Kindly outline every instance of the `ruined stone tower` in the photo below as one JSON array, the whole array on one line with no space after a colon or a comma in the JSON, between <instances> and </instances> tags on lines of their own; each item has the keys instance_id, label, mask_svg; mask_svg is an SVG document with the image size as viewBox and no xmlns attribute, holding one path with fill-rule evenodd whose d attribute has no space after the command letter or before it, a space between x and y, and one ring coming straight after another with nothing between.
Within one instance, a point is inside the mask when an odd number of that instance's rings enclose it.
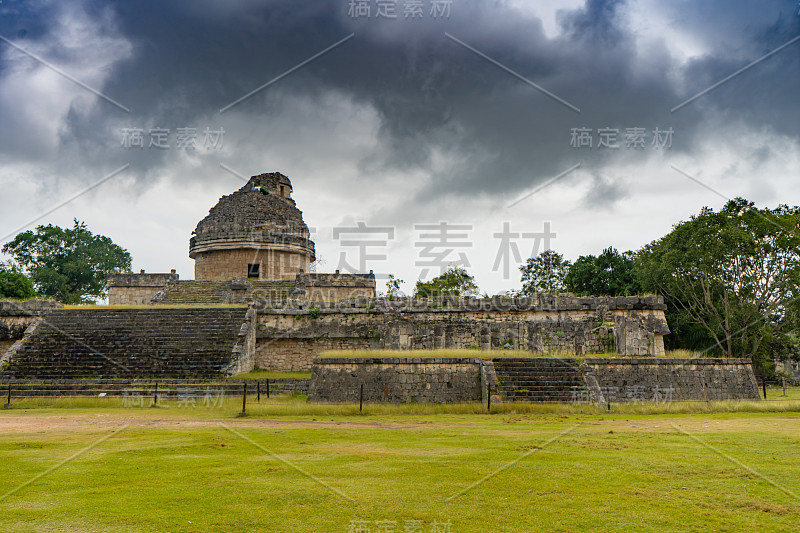
<instances>
[{"instance_id":1,"label":"ruined stone tower","mask_svg":"<svg viewBox=\"0 0 800 533\"><path fill-rule=\"evenodd\" d=\"M237 278L264 279L270 280L295 279L297 274L309 272L310 265L315 259L314 243L309 239L309 230L302 218L302 214L291 197L292 187L288 177L277 172L252 176L247 184L233 194L222 197L206 218L199 222L190 240L190 257L195 260L195 280L217 280Z\"/></svg>"}]
</instances>

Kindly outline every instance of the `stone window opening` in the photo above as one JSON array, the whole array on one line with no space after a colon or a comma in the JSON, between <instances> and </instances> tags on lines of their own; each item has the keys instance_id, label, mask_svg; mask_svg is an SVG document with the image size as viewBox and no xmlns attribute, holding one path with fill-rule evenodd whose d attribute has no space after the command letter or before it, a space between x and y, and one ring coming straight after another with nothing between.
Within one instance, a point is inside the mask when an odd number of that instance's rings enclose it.
<instances>
[{"instance_id":1,"label":"stone window opening","mask_svg":"<svg viewBox=\"0 0 800 533\"><path fill-rule=\"evenodd\" d=\"M251 279L255 278L256 279L260 278L260 264L248 264L248 278Z\"/></svg>"}]
</instances>

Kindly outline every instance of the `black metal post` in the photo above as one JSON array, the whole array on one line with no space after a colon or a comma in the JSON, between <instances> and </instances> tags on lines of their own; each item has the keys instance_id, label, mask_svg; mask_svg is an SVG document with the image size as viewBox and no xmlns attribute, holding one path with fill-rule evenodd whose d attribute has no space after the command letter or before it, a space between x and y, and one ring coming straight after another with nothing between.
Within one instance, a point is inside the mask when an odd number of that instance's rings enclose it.
<instances>
[{"instance_id":1,"label":"black metal post","mask_svg":"<svg viewBox=\"0 0 800 533\"><path fill-rule=\"evenodd\" d=\"M260 402L260 397L261 393L260 388L260 381L257 381L257 402L261 403Z\"/></svg>"},{"instance_id":2,"label":"black metal post","mask_svg":"<svg viewBox=\"0 0 800 533\"><path fill-rule=\"evenodd\" d=\"M763 395L765 400L767 398L766 387L766 380L764 377L762 380Z\"/></svg>"},{"instance_id":3,"label":"black metal post","mask_svg":"<svg viewBox=\"0 0 800 533\"><path fill-rule=\"evenodd\" d=\"M360 386L359 407L359 411L362 412L363 410L363 395L364 387L363 382Z\"/></svg>"},{"instance_id":4,"label":"black metal post","mask_svg":"<svg viewBox=\"0 0 800 533\"><path fill-rule=\"evenodd\" d=\"M10 409L12 406L11 401L12 389L11 384L9 381L8 387L7 402L4 407L6 409Z\"/></svg>"},{"instance_id":5,"label":"black metal post","mask_svg":"<svg viewBox=\"0 0 800 533\"><path fill-rule=\"evenodd\" d=\"M158 384L159 383L155 382L154 391L154 400L153 407L157 407L158 405Z\"/></svg>"},{"instance_id":6,"label":"black metal post","mask_svg":"<svg viewBox=\"0 0 800 533\"><path fill-rule=\"evenodd\" d=\"M491 384L487 384L487 411L490 412L491 410L491 392L492 392L491 388Z\"/></svg>"},{"instance_id":7,"label":"black metal post","mask_svg":"<svg viewBox=\"0 0 800 533\"><path fill-rule=\"evenodd\" d=\"M267 395L267 399L271 398L270 397L270 379L268 378L267 377L266 384L267 390L266 388Z\"/></svg>"},{"instance_id":8,"label":"black metal post","mask_svg":"<svg viewBox=\"0 0 800 533\"><path fill-rule=\"evenodd\" d=\"M246 414L246 408L247 388L247 384L245 381L243 388L242 409L242 415Z\"/></svg>"}]
</instances>

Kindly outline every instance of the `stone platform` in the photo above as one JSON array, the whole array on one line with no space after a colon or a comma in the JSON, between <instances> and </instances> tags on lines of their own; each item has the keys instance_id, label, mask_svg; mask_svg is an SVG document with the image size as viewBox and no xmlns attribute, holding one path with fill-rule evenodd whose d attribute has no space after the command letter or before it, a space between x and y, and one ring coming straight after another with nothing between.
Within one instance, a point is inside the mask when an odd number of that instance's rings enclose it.
<instances>
[{"instance_id":1,"label":"stone platform","mask_svg":"<svg viewBox=\"0 0 800 533\"><path fill-rule=\"evenodd\" d=\"M759 400L757 383L749 360L737 359L701 358L697 359L625 357L613 358L501 358L487 361L475 358L348 358L316 359L313 364L308 401L353 403L359 401L363 385L363 401L373 403L458 403L486 401L488 395L499 395L502 401L542 403L623 403L732 400Z\"/></svg>"}]
</instances>

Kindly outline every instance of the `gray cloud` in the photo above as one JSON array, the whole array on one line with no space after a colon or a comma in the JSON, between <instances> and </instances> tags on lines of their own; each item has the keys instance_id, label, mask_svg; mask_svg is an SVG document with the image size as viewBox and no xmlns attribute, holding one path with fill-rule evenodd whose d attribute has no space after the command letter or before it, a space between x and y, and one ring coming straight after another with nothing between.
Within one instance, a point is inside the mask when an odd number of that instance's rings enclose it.
<instances>
[{"instance_id":1,"label":"gray cloud","mask_svg":"<svg viewBox=\"0 0 800 533\"><path fill-rule=\"evenodd\" d=\"M583 8L559 12L560 35L547 37L537 16L500 2L454 1L450 20L354 20L347 16L347 1L283 2L84 2L50 3L4 2L0 8L0 31L80 71L133 111L127 115L60 79L50 94L37 94L61 105L43 128L21 92L0 98L0 115L13 131L0 134L0 154L9 161L36 162L57 170L62 179L82 181L127 162L137 180L132 195L163 179L210 183L221 178L220 160L247 174L277 170L264 154L289 155L298 168L336 166L335 148L354 155L361 179L378 180L399 173L425 172L430 179L381 215L389 218L434 205L443 198L485 196L501 203L528 191L579 161L590 174L631 156L630 151L577 150L569 146L570 128L674 128L673 154L697 155L709 120L719 123L721 143L729 121L799 139L800 42L674 114L670 108L799 33L795 7L785 2L679 2L660 5L666 19L692 33L708 52L681 63L668 37L638 35L631 29L629 4L621 0L588 0ZM120 127L225 127L225 151L190 154L151 150L125 150L120 147ZM85 43L107 43L95 73L81 63L81 48L59 48L61 28L84 18L95 23L86 27ZM220 115L219 109L351 33L352 40ZM448 38L446 31L581 109L579 115ZM0 83L19 92L31 85L11 83L20 72L35 67L0 43ZM356 111L364 128L374 128L375 143L369 151L353 152L356 142L337 131L337 124ZM603 205L623 192L614 184L595 178L585 203Z\"/></svg>"}]
</instances>

